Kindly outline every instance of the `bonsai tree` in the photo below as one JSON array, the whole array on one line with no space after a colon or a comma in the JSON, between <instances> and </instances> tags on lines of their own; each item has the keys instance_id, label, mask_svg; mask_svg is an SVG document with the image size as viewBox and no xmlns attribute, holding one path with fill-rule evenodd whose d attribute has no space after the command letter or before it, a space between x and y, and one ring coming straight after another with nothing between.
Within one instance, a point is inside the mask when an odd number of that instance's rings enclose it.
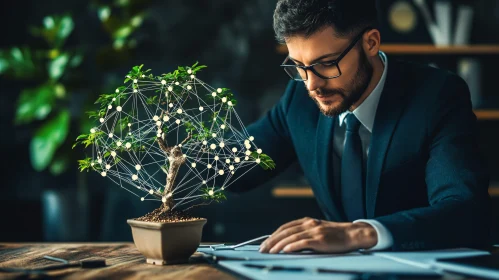
<instances>
[{"instance_id":1,"label":"bonsai tree","mask_svg":"<svg viewBox=\"0 0 499 280\"><path fill-rule=\"evenodd\" d=\"M272 159L256 146L254 137L248 134L235 110L237 102L228 88L213 88L196 77L197 72L206 67L197 63L189 67L181 67L170 73L155 76L148 70L143 70L143 65L133 67L124 80L125 85L117 88L115 92L101 95L95 103L100 105L96 111L88 112L90 118L96 119L96 124L89 132L78 137L73 147L79 144L92 148L92 155L79 161L79 171L93 170L108 178L143 201L148 200L162 201L161 206L153 212L160 216L165 217L175 209L188 205L192 207L221 201L227 198L223 191L250 169L258 166L266 170L275 168L275 164Z\"/></svg>"}]
</instances>

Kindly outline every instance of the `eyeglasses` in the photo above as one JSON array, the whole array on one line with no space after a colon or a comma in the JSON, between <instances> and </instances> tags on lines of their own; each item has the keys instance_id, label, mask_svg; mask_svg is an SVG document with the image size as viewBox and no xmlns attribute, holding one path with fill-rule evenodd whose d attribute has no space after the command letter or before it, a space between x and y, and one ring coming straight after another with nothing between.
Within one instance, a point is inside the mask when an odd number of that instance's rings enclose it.
<instances>
[{"instance_id":1,"label":"eyeglasses","mask_svg":"<svg viewBox=\"0 0 499 280\"><path fill-rule=\"evenodd\" d=\"M297 81L308 81L308 71L306 70L311 70L315 75L323 79L331 79L339 77L342 73L339 66L339 63L348 53L356 44L362 37L364 33L368 30L372 29L370 26L358 34L347 48L334 60L329 61L319 62L306 66L297 65L291 60L289 56L285 59L283 63L280 65L291 78ZM292 63L294 64L286 64L288 63Z\"/></svg>"}]
</instances>

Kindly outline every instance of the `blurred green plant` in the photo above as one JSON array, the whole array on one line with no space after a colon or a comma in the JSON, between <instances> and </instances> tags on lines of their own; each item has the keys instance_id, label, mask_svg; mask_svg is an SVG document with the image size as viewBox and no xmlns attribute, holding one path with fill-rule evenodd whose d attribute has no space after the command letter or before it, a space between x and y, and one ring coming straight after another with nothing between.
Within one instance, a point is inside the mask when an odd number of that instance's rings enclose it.
<instances>
[{"instance_id":1,"label":"blurred green plant","mask_svg":"<svg viewBox=\"0 0 499 280\"><path fill-rule=\"evenodd\" d=\"M84 54L88 51L88 46L79 45L68 47L66 43L75 29L73 17L69 14L62 15L51 15L44 17L41 25L28 28L30 34L43 42L43 46L17 46L0 50L0 74L8 78L24 82L28 85L21 90L17 101L14 121L15 125L27 125L32 124L35 130L29 146L31 164L36 171L43 171L48 169L53 175L58 175L64 172L69 165L71 152L71 144L68 140L68 135L77 133L88 132L91 121L82 114L70 110L70 102L74 91L78 90L89 91L90 100L100 92L104 91L105 85L98 85L90 89L88 84L74 86L74 72L84 61ZM129 0L112 1L94 1L89 5L96 10L104 30L109 34L110 42L103 45L89 46L96 49L98 65L105 65L106 69L111 69L120 63L125 63L130 57L119 56L113 62L107 58L124 51L128 53L138 44L132 37L133 33L141 26L146 15L145 10L151 1ZM82 107L89 107L82 103Z\"/></svg>"}]
</instances>

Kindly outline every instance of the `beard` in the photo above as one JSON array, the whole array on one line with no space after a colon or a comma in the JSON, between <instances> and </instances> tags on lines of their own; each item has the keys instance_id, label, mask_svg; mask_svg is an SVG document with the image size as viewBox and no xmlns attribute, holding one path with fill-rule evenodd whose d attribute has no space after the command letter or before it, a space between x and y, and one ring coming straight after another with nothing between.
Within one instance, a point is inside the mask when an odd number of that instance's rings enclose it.
<instances>
[{"instance_id":1,"label":"beard","mask_svg":"<svg viewBox=\"0 0 499 280\"><path fill-rule=\"evenodd\" d=\"M325 116L332 117L337 116L346 111L359 100L367 88L373 76L373 67L368 61L366 54L362 50L359 60L359 64L356 75L351 80L349 84L352 85L351 89L347 90L343 88L330 89L326 88L318 88L315 95L322 97L332 96L336 94L342 97L340 104L333 106L331 101L326 101L320 102L308 91L310 97L317 105L319 109Z\"/></svg>"}]
</instances>

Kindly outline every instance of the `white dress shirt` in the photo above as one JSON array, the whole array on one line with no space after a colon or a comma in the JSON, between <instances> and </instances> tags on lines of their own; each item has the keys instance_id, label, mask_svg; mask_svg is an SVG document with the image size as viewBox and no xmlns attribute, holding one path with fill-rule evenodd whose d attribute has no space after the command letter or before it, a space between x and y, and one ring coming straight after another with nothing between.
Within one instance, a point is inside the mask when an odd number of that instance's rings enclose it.
<instances>
[{"instance_id":1,"label":"white dress shirt","mask_svg":"<svg viewBox=\"0 0 499 280\"><path fill-rule=\"evenodd\" d=\"M365 171L367 167L367 158L369 154L369 148L370 140L377 108L385 83L388 65L388 60L385 54L380 51L379 54L384 66L384 70L379 82L370 94L353 112L347 111L339 115L335 124L333 148L334 152L333 160L334 160L333 164L335 179L335 184L341 184L341 167L341 159L344 145L345 135L345 127L343 124L345 117L349 114L353 113L361 123L359 130L359 134L362 142L363 158L363 166ZM378 241L376 245L368 250L381 250L390 248L394 242L391 234L387 228L378 221L369 219L354 220L353 223L362 222L370 224L376 231Z\"/></svg>"}]
</instances>

